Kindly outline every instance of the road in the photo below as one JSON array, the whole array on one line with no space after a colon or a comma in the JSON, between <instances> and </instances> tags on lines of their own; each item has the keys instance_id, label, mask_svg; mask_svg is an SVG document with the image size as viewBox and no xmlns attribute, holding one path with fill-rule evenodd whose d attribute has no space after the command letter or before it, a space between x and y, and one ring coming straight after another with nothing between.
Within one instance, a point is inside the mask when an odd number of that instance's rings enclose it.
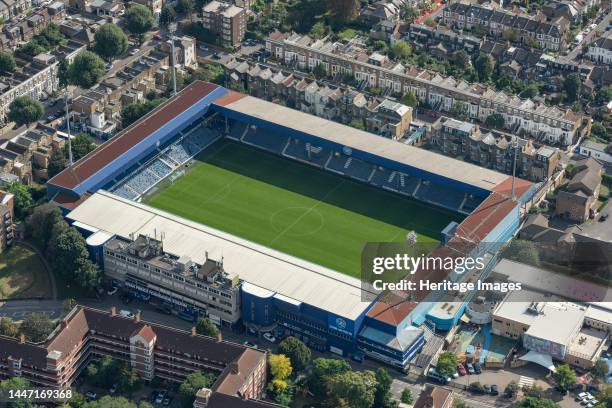
<instances>
[{"instance_id":1,"label":"road","mask_svg":"<svg viewBox=\"0 0 612 408\"><path fill-rule=\"evenodd\" d=\"M608 10L604 11L601 11L599 15L603 16L601 20L598 24L596 28L592 30L584 37L582 42L576 46L571 49L567 55L559 57L559 60L563 62L570 62L575 61L578 56L582 51L583 44L590 44L595 38L596 33L604 33L608 25L612 19L612 13Z\"/></svg>"}]
</instances>

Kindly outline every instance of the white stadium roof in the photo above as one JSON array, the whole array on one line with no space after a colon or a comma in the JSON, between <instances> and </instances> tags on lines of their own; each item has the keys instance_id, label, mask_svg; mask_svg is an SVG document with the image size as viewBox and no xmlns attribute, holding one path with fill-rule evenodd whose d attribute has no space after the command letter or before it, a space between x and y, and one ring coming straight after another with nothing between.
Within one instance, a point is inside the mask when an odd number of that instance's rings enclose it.
<instances>
[{"instance_id":1,"label":"white stadium roof","mask_svg":"<svg viewBox=\"0 0 612 408\"><path fill-rule=\"evenodd\" d=\"M224 105L228 109L251 116L327 140L368 153L386 158L393 161L416 168L489 191L509 177L498 172L458 160L420 148L411 146L331 121L280 105L250 96L245 96Z\"/></svg>"},{"instance_id":2,"label":"white stadium roof","mask_svg":"<svg viewBox=\"0 0 612 408\"><path fill-rule=\"evenodd\" d=\"M130 234L138 235L142 234L151 236L164 234L163 245L165 251L178 256L189 256L194 262L202 263L206 260L206 250L210 258L220 260L223 256L225 270L236 274L244 281L250 283L251 292L258 291L254 286L264 289L260 292L271 291L298 302L303 302L348 319L354 320L366 310L371 302L362 302L360 280L211 228L151 207L122 198L105 191L99 191L68 214L67 218L92 231L100 231L129 239Z\"/></svg>"}]
</instances>

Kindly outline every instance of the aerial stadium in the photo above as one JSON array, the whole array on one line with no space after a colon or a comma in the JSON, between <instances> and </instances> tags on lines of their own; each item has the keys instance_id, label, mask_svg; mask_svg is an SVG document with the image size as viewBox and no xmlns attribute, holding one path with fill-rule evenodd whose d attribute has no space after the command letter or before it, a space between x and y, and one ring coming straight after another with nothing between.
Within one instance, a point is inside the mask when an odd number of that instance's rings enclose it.
<instances>
[{"instance_id":1,"label":"aerial stadium","mask_svg":"<svg viewBox=\"0 0 612 408\"><path fill-rule=\"evenodd\" d=\"M523 209L536 188L531 183L375 135L198 80L48 182L49 199L61 207L69 221L85 235L93 258L103 267L118 246L115 241L136 242L139 236L163 245L164 259L174 265L195 265L202 270L221 269L234 282L239 281L239 301L212 305L216 297L197 282L187 288L188 276L168 273L164 285L152 277L156 271L122 273L120 280L125 289L144 300L157 300L182 313L208 316L221 325L243 324L253 332L274 331L279 335L296 335L314 348L343 355L359 352L403 369L418 355L425 353L434 330L452 329L463 313L470 296L445 302L434 294L408 301L399 294L365 298L359 278L361 250L366 242L403 242L408 231L415 231L420 242L439 244L437 251L463 250L483 254L492 260L499 245L509 240L517 229ZM169 284L172 278L182 284Z\"/></svg>"}]
</instances>

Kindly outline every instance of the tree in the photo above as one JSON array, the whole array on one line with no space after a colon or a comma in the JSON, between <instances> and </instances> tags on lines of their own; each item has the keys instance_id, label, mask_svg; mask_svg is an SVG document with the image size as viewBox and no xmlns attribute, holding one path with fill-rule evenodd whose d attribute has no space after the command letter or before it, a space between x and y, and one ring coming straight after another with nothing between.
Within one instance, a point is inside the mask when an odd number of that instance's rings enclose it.
<instances>
[{"instance_id":1,"label":"tree","mask_svg":"<svg viewBox=\"0 0 612 408\"><path fill-rule=\"evenodd\" d=\"M57 72L58 80L58 85L60 89L64 89L68 86L70 81L69 74L69 70L70 62L65 58L61 58L58 65L58 74Z\"/></svg>"},{"instance_id":2,"label":"tree","mask_svg":"<svg viewBox=\"0 0 612 408\"><path fill-rule=\"evenodd\" d=\"M591 134L596 136L597 137L605 139L607 136L607 129L601 122L595 121L592 123L591 130Z\"/></svg>"},{"instance_id":3,"label":"tree","mask_svg":"<svg viewBox=\"0 0 612 408\"><path fill-rule=\"evenodd\" d=\"M449 113L450 115L451 116L459 120L466 120L468 117L468 110L466 104L460 101L456 101L453 105Z\"/></svg>"},{"instance_id":4,"label":"tree","mask_svg":"<svg viewBox=\"0 0 612 408\"><path fill-rule=\"evenodd\" d=\"M148 7L140 4L136 4L129 7L125 14L126 25L130 32L139 35L142 43L142 36L152 28L153 26L154 19L152 14Z\"/></svg>"},{"instance_id":5,"label":"tree","mask_svg":"<svg viewBox=\"0 0 612 408\"><path fill-rule=\"evenodd\" d=\"M11 73L15 71L16 65L15 61L12 55L9 53L5 51L0 51L0 70L4 73Z\"/></svg>"},{"instance_id":6,"label":"tree","mask_svg":"<svg viewBox=\"0 0 612 408\"><path fill-rule=\"evenodd\" d=\"M308 380L309 389L317 399L322 400L325 398L326 392L326 384L331 377L350 371L351 369L350 365L344 360L336 359L318 358L313 361L313 368Z\"/></svg>"},{"instance_id":7,"label":"tree","mask_svg":"<svg viewBox=\"0 0 612 408\"><path fill-rule=\"evenodd\" d=\"M516 406L518 408L557 408L560 406L556 404L551 400L540 398L531 397L527 397L519 402Z\"/></svg>"},{"instance_id":8,"label":"tree","mask_svg":"<svg viewBox=\"0 0 612 408\"><path fill-rule=\"evenodd\" d=\"M48 203L33 208L32 214L27 217L26 222L26 235L32 239L39 249L45 251L53 233L54 226L58 223L65 223L61 213L58 207L49 203Z\"/></svg>"},{"instance_id":9,"label":"tree","mask_svg":"<svg viewBox=\"0 0 612 408\"><path fill-rule=\"evenodd\" d=\"M80 287L87 290L92 290L99 285L101 278L97 265L93 264L89 259L89 255L84 238L74 227L64 228L58 233L54 233L50 242L48 251L51 255L52 265L55 272L66 279L74 281Z\"/></svg>"},{"instance_id":10,"label":"tree","mask_svg":"<svg viewBox=\"0 0 612 408\"><path fill-rule=\"evenodd\" d=\"M405 404L412 405L414 401L414 398L410 389L405 387L401 394L400 401Z\"/></svg>"},{"instance_id":11,"label":"tree","mask_svg":"<svg viewBox=\"0 0 612 408\"><path fill-rule=\"evenodd\" d=\"M330 400L335 402L334 406L347 406L353 408L371 408L375 402L376 384L376 379L375 374L371 371L367 370L362 372L350 371L335 375L329 379L327 386L328 393Z\"/></svg>"},{"instance_id":12,"label":"tree","mask_svg":"<svg viewBox=\"0 0 612 408\"><path fill-rule=\"evenodd\" d=\"M490 128L503 129L505 125L505 121L504 116L498 113L495 113L490 115L485 119L485 125Z\"/></svg>"},{"instance_id":13,"label":"tree","mask_svg":"<svg viewBox=\"0 0 612 408\"><path fill-rule=\"evenodd\" d=\"M40 119L44 112L44 108L40 102L28 96L18 96L9 104L9 112L7 116L10 121L15 122L16 126L28 125Z\"/></svg>"},{"instance_id":14,"label":"tree","mask_svg":"<svg viewBox=\"0 0 612 408\"><path fill-rule=\"evenodd\" d=\"M564 87L568 102L573 102L577 100L580 94L581 87L582 81L579 74L573 73L566 77L564 83Z\"/></svg>"},{"instance_id":15,"label":"tree","mask_svg":"<svg viewBox=\"0 0 612 408\"><path fill-rule=\"evenodd\" d=\"M609 369L608 363L602 360L598 360L595 364L593 368L591 370L591 374L596 381L603 382L607 377Z\"/></svg>"},{"instance_id":16,"label":"tree","mask_svg":"<svg viewBox=\"0 0 612 408\"><path fill-rule=\"evenodd\" d=\"M76 86L87 89L97 84L104 74L104 63L97 54L89 51L83 51L75 57L73 62L70 66L68 71L69 83Z\"/></svg>"},{"instance_id":17,"label":"tree","mask_svg":"<svg viewBox=\"0 0 612 408\"><path fill-rule=\"evenodd\" d=\"M365 126L364 123L362 119L354 119L349 122L349 126L360 130L365 130Z\"/></svg>"},{"instance_id":18,"label":"tree","mask_svg":"<svg viewBox=\"0 0 612 408\"><path fill-rule=\"evenodd\" d=\"M278 346L278 353L287 356L290 360L292 368L297 372L305 369L309 363L311 358L311 351L304 343L295 337L291 336L281 341Z\"/></svg>"},{"instance_id":19,"label":"tree","mask_svg":"<svg viewBox=\"0 0 612 408\"><path fill-rule=\"evenodd\" d=\"M456 52L453 57L453 61L458 70L464 71L470 68L471 67L471 63L470 59L468 55L464 50L459 50L461 51Z\"/></svg>"},{"instance_id":20,"label":"tree","mask_svg":"<svg viewBox=\"0 0 612 408\"><path fill-rule=\"evenodd\" d=\"M268 361L270 372L273 378L281 380L285 380L291 375L293 371L290 359L286 356L282 354L270 354Z\"/></svg>"},{"instance_id":21,"label":"tree","mask_svg":"<svg viewBox=\"0 0 612 408\"><path fill-rule=\"evenodd\" d=\"M540 259L539 252L538 248L534 242L526 240L517 239L512 241L504 251L503 253L503 257L520 262L527 263L531 265L536 266L540 264Z\"/></svg>"},{"instance_id":22,"label":"tree","mask_svg":"<svg viewBox=\"0 0 612 408\"><path fill-rule=\"evenodd\" d=\"M536 399L540 399L543 398L544 394L542 387L538 386L534 384L535 385L529 386L524 386L523 389L523 393L524 393L526 397L531 397Z\"/></svg>"},{"instance_id":23,"label":"tree","mask_svg":"<svg viewBox=\"0 0 612 408\"><path fill-rule=\"evenodd\" d=\"M596 394L596 396L600 403L595 407L599 408L605 408L612 407L612 387L604 387L600 392Z\"/></svg>"},{"instance_id":24,"label":"tree","mask_svg":"<svg viewBox=\"0 0 612 408\"><path fill-rule=\"evenodd\" d=\"M67 162L64 150L60 148L53 148L49 161L48 167L47 169L48 173L48 177L50 178L61 172L67 166Z\"/></svg>"},{"instance_id":25,"label":"tree","mask_svg":"<svg viewBox=\"0 0 612 408\"><path fill-rule=\"evenodd\" d=\"M219 329L210 319L206 317L201 317L198 321L196 325L196 332L201 335L212 337L216 337L219 333Z\"/></svg>"},{"instance_id":26,"label":"tree","mask_svg":"<svg viewBox=\"0 0 612 408\"><path fill-rule=\"evenodd\" d=\"M487 82L490 78L493 70L493 66L490 57L486 55L480 55L475 62L475 67L478 78L480 82Z\"/></svg>"},{"instance_id":27,"label":"tree","mask_svg":"<svg viewBox=\"0 0 612 408\"><path fill-rule=\"evenodd\" d=\"M14 204L16 216L20 219L25 216L27 212L31 207L33 203L32 194L27 186L19 182L13 182L6 187L6 191L14 195Z\"/></svg>"},{"instance_id":28,"label":"tree","mask_svg":"<svg viewBox=\"0 0 612 408\"><path fill-rule=\"evenodd\" d=\"M446 377L450 376L456 372L457 364L457 356L454 354L449 352L445 352L440 354L436 368L436 371L441 375Z\"/></svg>"},{"instance_id":29,"label":"tree","mask_svg":"<svg viewBox=\"0 0 612 408\"><path fill-rule=\"evenodd\" d=\"M327 28L324 24L323 22L319 21L313 25L309 33L309 36L316 39L320 39L324 38L327 34Z\"/></svg>"},{"instance_id":30,"label":"tree","mask_svg":"<svg viewBox=\"0 0 612 408\"><path fill-rule=\"evenodd\" d=\"M225 74L224 73L223 67L217 64L206 64L201 68L196 71L194 75L194 79L198 79L222 85L224 81Z\"/></svg>"},{"instance_id":31,"label":"tree","mask_svg":"<svg viewBox=\"0 0 612 408\"><path fill-rule=\"evenodd\" d=\"M124 397L114 397L107 395L98 400L90 402L86 404L85 408L138 408L136 404L130 401Z\"/></svg>"},{"instance_id":32,"label":"tree","mask_svg":"<svg viewBox=\"0 0 612 408\"><path fill-rule=\"evenodd\" d=\"M135 102L128 105L123 108L121 113L122 119L122 125L124 128L128 126L152 110L165 100L165 98L157 98L152 100L149 100L143 103L139 102Z\"/></svg>"},{"instance_id":33,"label":"tree","mask_svg":"<svg viewBox=\"0 0 612 408\"><path fill-rule=\"evenodd\" d=\"M412 53L412 46L407 42L403 40L398 40L392 47L392 54L394 58L401 60L406 60Z\"/></svg>"},{"instance_id":34,"label":"tree","mask_svg":"<svg viewBox=\"0 0 612 408\"><path fill-rule=\"evenodd\" d=\"M96 146L90 136L84 133L78 133L72 141L72 148L73 158L75 161L80 159L90 152L94 150Z\"/></svg>"},{"instance_id":35,"label":"tree","mask_svg":"<svg viewBox=\"0 0 612 408\"><path fill-rule=\"evenodd\" d=\"M604 105L608 103L608 102L612 100L612 86L603 86L598 90L595 98L595 102L599 105Z\"/></svg>"},{"instance_id":36,"label":"tree","mask_svg":"<svg viewBox=\"0 0 612 408\"><path fill-rule=\"evenodd\" d=\"M2 381L0 381L0 395L8 395L8 390L24 390L32 388L31 383L27 380L21 377L12 377ZM6 408L35 408L36 405L34 403L27 400L23 400L18 402L10 402L6 403Z\"/></svg>"},{"instance_id":37,"label":"tree","mask_svg":"<svg viewBox=\"0 0 612 408\"><path fill-rule=\"evenodd\" d=\"M360 4L359 0L326 0L326 8L329 12L333 19L342 22L348 22L354 20L358 16Z\"/></svg>"},{"instance_id":38,"label":"tree","mask_svg":"<svg viewBox=\"0 0 612 408\"><path fill-rule=\"evenodd\" d=\"M418 103L418 101L414 93L410 91L408 91L400 98L400 102L405 105L411 107L416 107Z\"/></svg>"},{"instance_id":39,"label":"tree","mask_svg":"<svg viewBox=\"0 0 612 408\"><path fill-rule=\"evenodd\" d=\"M184 14L189 17L190 20L192 20L193 12L194 12L195 4L193 0L179 0L178 5L178 11L183 13Z\"/></svg>"},{"instance_id":40,"label":"tree","mask_svg":"<svg viewBox=\"0 0 612 408\"><path fill-rule=\"evenodd\" d=\"M0 335L2 335L10 337L17 337L18 333L18 329L17 325L13 322L13 320L7 317L1 317L0 320Z\"/></svg>"},{"instance_id":41,"label":"tree","mask_svg":"<svg viewBox=\"0 0 612 408\"><path fill-rule=\"evenodd\" d=\"M410 24L414 22L414 21L419 15L419 11L407 3L401 7L401 18Z\"/></svg>"},{"instance_id":42,"label":"tree","mask_svg":"<svg viewBox=\"0 0 612 408\"><path fill-rule=\"evenodd\" d=\"M576 381L576 374L574 370L567 364L562 364L557 367L556 371L553 376L559 387L563 390L568 390L575 385Z\"/></svg>"},{"instance_id":43,"label":"tree","mask_svg":"<svg viewBox=\"0 0 612 408\"><path fill-rule=\"evenodd\" d=\"M37 343L41 342L47 338L49 334L53 331L54 325L47 315L43 313L33 313L26 316L23 320L20 326L20 330L25 336L27 340Z\"/></svg>"},{"instance_id":44,"label":"tree","mask_svg":"<svg viewBox=\"0 0 612 408\"><path fill-rule=\"evenodd\" d=\"M128 38L122 29L114 23L108 23L103 25L95 32L94 39L94 50L102 57L109 61L123 54L128 49Z\"/></svg>"},{"instance_id":45,"label":"tree","mask_svg":"<svg viewBox=\"0 0 612 408\"><path fill-rule=\"evenodd\" d=\"M457 397L455 397L453 401L453 408L468 408L467 404L461 399Z\"/></svg>"},{"instance_id":46,"label":"tree","mask_svg":"<svg viewBox=\"0 0 612 408\"><path fill-rule=\"evenodd\" d=\"M197 391L202 388L209 388L213 384L215 377L212 373L204 372L196 372L187 376L180 386L178 392L183 407L187 408L191 408L193 405Z\"/></svg>"},{"instance_id":47,"label":"tree","mask_svg":"<svg viewBox=\"0 0 612 408\"><path fill-rule=\"evenodd\" d=\"M540 84L533 82L526 86L524 90L522 91L520 95L525 98L533 98L539 94L540 90Z\"/></svg>"},{"instance_id":48,"label":"tree","mask_svg":"<svg viewBox=\"0 0 612 408\"><path fill-rule=\"evenodd\" d=\"M171 5L167 4L162 8L160 15L159 20L160 25L164 27L168 26L168 25L176 19L176 13L175 9Z\"/></svg>"},{"instance_id":49,"label":"tree","mask_svg":"<svg viewBox=\"0 0 612 408\"><path fill-rule=\"evenodd\" d=\"M506 387L504 391L504 396L507 398L512 399L516 398L519 389L518 385L515 381L511 381Z\"/></svg>"},{"instance_id":50,"label":"tree","mask_svg":"<svg viewBox=\"0 0 612 408\"><path fill-rule=\"evenodd\" d=\"M374 404L377 407L390 407L391 399L391 385L393 380L386 369L380 366L375 373L376 382Z\"/></svg>"}]
</instances>

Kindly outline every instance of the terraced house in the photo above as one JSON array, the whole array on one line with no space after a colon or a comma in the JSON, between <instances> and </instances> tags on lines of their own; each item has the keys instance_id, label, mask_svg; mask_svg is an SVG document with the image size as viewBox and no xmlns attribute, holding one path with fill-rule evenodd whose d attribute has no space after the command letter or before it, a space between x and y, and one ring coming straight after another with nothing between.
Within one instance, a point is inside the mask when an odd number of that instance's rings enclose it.
<instances>
[{"instance_id":1,"label":"terraced house","mask_svg":"<svg viewBox=\"0 0 612 408\"><path fill-rule=\"evenodd\" d=\"M436 111L450 112L455 104L460 103L464 104L469 118L484 122L489 115L497 113L504 117L506 128L513 133L531 137L543 143L565 146L570 145L581 133L586 131L586 122L584 117L570 109L548 106L530 99L525 99L496 90L483 84L471 83L412 66L407 66L376 53L368 54L363 44L358 40L330 42L325 40L316 40L299 34L274 32L266 40L266 51L282 64L302 70L311 71L320 66L324 68L328 76L340 79L347 76L354 77L358 88L375 87L381 88L386 93L399 96L407 92L412 92L420 101L429 105Z\"/></svg>"},{"instance_id":2,"label":"terraced house","mask_svg":"<svg viewBox=\"0 0 612 408\"><path fill-rule=\"evenodd\" d=\"M530 44L536 44L543 49L555 51L562 51L565 47L565 37L569 30L569 21L563 17L558 17L548 22L544 15L533 16L517 15L501 9L494 9L482 6L459 3L453 3L444 9L443 22L449 27L460 30L474 30L490 36L516 42Z\"/></svg>"}]
</instances>

